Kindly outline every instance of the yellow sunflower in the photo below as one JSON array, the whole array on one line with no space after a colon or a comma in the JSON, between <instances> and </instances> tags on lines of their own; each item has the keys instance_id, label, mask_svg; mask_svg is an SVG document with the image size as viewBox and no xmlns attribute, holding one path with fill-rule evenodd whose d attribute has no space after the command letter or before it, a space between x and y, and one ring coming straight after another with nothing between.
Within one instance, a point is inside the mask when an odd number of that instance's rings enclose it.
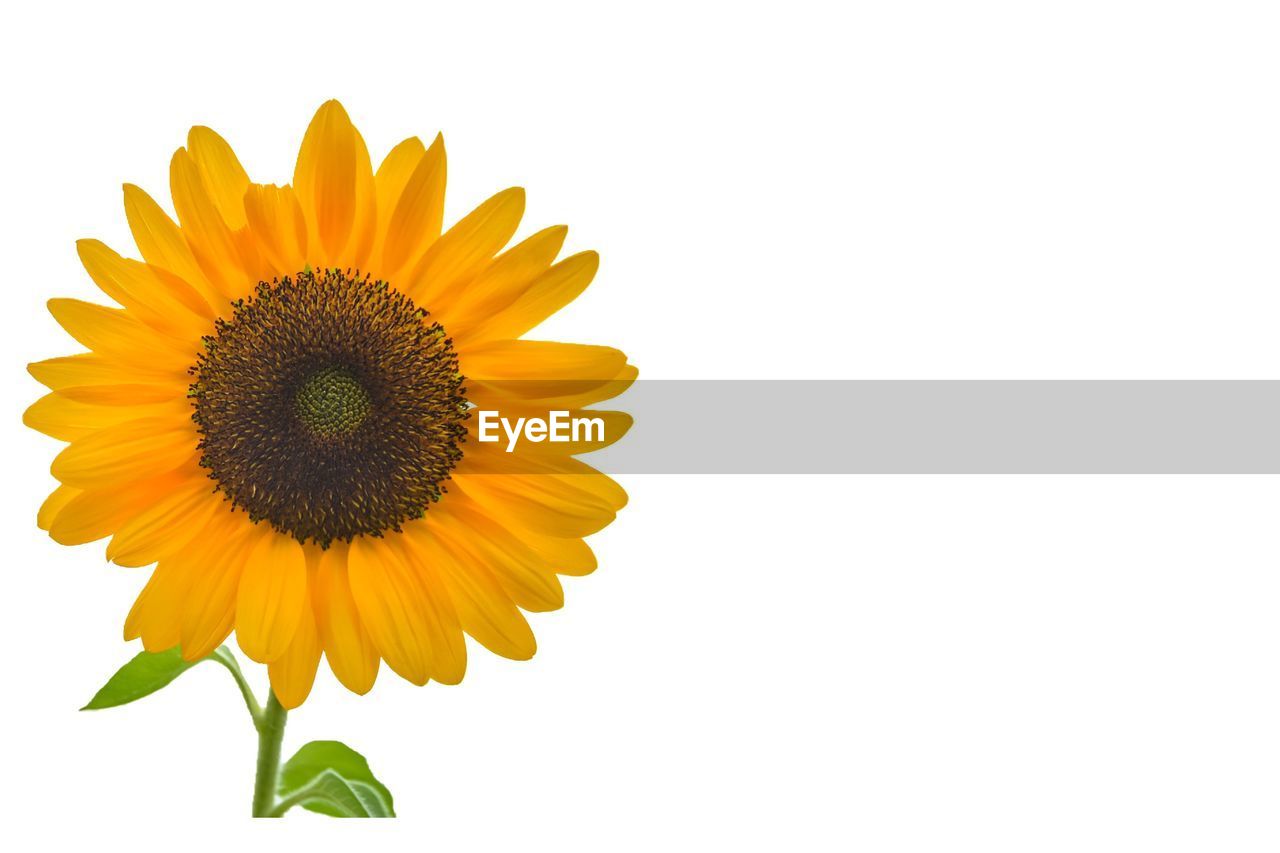
<instances>
[{"instance_id":1,"label":"yellow sunflower","mask_svg":"<svg viewBox=\"0 0 1280 853\"><path fill-rule=\"evenodd\" d=\"M558 575L585 575L597 565L583 538L607 525L627 500L622 488L572 455L612 442L631 425L624 412L589 411L606 422L603 441L507 445L476 441L475 408L519 416L560 409L574 413L623 391L637 374L617 349L521 339L529 330L576 297L592 281L599 257L587 251L556 262L568 229L549 227L506 249L522 218L525 193L517 187L498 193L442 233L447 156L440 136L429 147L412 137L392 148L375 172L364 142L340 104L333 100L320 107L303 138L291 186L252 183L229 145L209 128L195 127L170 162L175 223L141 188L124 186L125 212L142 261L127 259L94 239L77 244L92 281L120 308L56 298L48 304L58 323L89 352L33 363L30 373L51 390L24 415L27 425L68 443L51 464L59 486L42 505L37 522L59 543L73 545L108 537L107 558L123 566L156 566L125 622L124 635L154 652L178 647L188 661L207 656L233 632L246 655L268 665L272 690L286 709L301 705L311 688L322 653L339 682L358 694L370 691L382 662L413 684L460 682L467 664L464 632L499 656L527 660L536 644L522 611L547 611L564 603Z\"/></svg>"}]
</instances>

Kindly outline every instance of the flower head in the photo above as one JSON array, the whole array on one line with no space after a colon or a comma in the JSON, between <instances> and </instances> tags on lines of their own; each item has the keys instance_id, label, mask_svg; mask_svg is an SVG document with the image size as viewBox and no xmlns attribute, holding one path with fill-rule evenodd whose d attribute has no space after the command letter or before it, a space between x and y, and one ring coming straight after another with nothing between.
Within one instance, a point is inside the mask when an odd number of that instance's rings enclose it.
<instances>
[{"instance_id":1,"label":"flower head","mask_svg":"<svg viewBox=\"0 0 1280 853\"><path fill-rule=\"evenodd\" d=\"M589 412L611 424L605 440L591 445L524 444L517 454L474 440L474 406L524 413L580 409L619 394L637 375L621 352L607 347L524 340L521 336L576 297L594 277L598 256L588 251L556 262L567 229L547 228L507 249L523 214L523 190L501 191L442 233L446 161L443 141L404 140L374 169L362 138L336 100L320 107L303 140L291 186L253 183L224 139L198 126L170 162L175 223L142 189L125 185L125 211L142 260L128 260L95 240L78 243L87 273L120 308L54 298L49 310L87 352L31 364L31 373L51 390L26 412L26 424L70 444L53 460L59 482L37 519L57 542L71 545L108 537L107 558L125 566L157 565L125 622L125 636L156 652L177 646L190 661L207 655L234 631L244 653L268 666L274 692L287 708L306 699L322 655L342 684L359 694L371 689L381 661L413 683L461 681L466 661L465 633L499 655L522 660L534 654L534 637L521 611L551 610L564 603L558 575L590 573L596 561L582 538L607 525L627 499L620 487L571 455L619 438L631 421L622 412Z\"/></svg>"}]
</instances>

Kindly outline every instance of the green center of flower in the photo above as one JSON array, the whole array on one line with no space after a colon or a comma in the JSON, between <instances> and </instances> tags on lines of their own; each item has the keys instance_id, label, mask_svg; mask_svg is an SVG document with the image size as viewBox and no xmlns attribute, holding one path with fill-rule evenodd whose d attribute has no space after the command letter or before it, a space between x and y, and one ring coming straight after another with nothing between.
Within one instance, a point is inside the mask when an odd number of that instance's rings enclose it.
<instances>
[{"instance_id":1,"label":"green center of flower","mask_svg":"<svg viewBox=\"0 0 1280 853\"><path fill-rule=\"evenodd\" d=\"M365 420L371 409L370 397L357 378L345 367L333 366L321 369L306 379L295 395L294 402L297 415L312 432L321 437L331 437L351 434Z\"/></svg>"}]
</instances>

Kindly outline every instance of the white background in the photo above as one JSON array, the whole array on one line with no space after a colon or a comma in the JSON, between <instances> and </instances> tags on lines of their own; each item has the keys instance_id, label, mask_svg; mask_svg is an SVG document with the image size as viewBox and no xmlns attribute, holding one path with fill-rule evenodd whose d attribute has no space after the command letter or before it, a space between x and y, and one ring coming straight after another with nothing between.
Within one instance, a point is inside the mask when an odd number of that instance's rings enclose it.
<instances>
[{"instance_id":1,"label":"white background","mask_svg":"<svg viewBox=\"0 0 1280 853\"><path fill-rule=\"evenodd\" d=\"M396 795L401 821L336 823L299 812L272 826L247 820L255 744L248 720L224 671L201 667L143 703L88 715L75 711L133 650L119 642L120 624L146 573L105 565L101 545L58 548L33 526L57 444L20 427L19 412L40 393L22 365L72 349L42 308L49 296L94 297L72 241L90 235L130 251L118 184L127 180L165 196L168 158L195 122L220 130L257 180L286 182L309 115L327 97L341 98L378 157L402 137L445 131L450 153L450 222L497 189L519 183L530 193L525 229L570 223L569 249L599 248L604 260L596 285L538 335L621 346L648 378L1276 378L1280 368L1280 25L1268 4L1150 2L777 4L296 4L29 4L3 12L3 335L2 769L5 836L107 850L319 848L364 844L380 850L1274 850L1280 842L1280 638L1276 480L1269 478L877 478L625 477L633 503L595 542L602 569L568 584L566 609L532 617L540 653L518 665L476 650L462 686L412 688L384 670L372 695L352 697L323 668L314 695L289 721L285 752L311 738L340 738L363 752ZM780 404L777 454L806 437L802 412Z\"/></svg>"}]
</instances>

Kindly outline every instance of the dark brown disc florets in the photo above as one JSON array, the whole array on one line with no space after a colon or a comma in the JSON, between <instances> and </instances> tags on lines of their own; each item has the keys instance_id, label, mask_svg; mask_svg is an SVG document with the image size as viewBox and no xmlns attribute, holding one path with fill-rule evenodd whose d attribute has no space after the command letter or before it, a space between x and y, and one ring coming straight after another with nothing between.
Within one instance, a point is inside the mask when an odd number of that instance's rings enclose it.
<instances>
[{"instance_id":1,"label":"dark brown disc florets","mask_svg":"<svg viewBox=\"0 0 1280 853\"><path fill-rule=\"evenodd\" d=\"M326 547L333 540L381 534L423 514L441 496L443 485L461 456L466 406L456 353L440 324L427 321L427 312L385 283L332 270L308 272L258 285L253 296L235 303L232 318L217 321L215 334L204 338L205 350L190 371L197 377L191 388L202 453L200 463L234 505L303 542L313 540Z\"/></svg>"}]
</instances>

